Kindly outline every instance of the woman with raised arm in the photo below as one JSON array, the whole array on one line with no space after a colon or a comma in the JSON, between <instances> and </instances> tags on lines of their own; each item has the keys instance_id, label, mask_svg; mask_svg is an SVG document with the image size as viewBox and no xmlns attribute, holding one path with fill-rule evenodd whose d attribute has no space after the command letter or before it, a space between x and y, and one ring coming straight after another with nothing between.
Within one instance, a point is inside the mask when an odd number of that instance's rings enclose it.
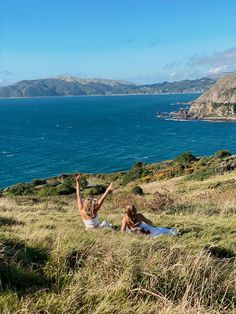
<instances>
[{"instance_id":1,"label":"woman with raised arm","mask_svg":"<svg viewBox=\"0 0 236 314\"><path fill-rule=\"evenodd\" d=\"M108 223L109 222L103 221L100 225L98 218L98 212L109 193L114 190L111 183L103 195L100 199L101 200L97 201L91 197L88 197L83 200L81 195L80 186L80 178L81 178L80 174L76 176L76 181L77 203L79 211L79 212L84 223L86 227L86 229L92 229L100 227L108 227L112 228L112 224Z\"/></svg>"},{"instance_id":2,"label":"woman with raised arm","mask_svg":"<svg viewBox=\"0 0 236 314\"><path fill-rule=\"evenodd\" d=\"M136 207L132 204L130 204L126 206L126 215L123 217L122 222L121 231L128 231L136 233L147 234L151 237L156 237L164 234L171 235L177 235L177 230L174 228L158 227L154 227L152 222L143 215L141 213L137 213Z\"/></svg>"}]
</instances>

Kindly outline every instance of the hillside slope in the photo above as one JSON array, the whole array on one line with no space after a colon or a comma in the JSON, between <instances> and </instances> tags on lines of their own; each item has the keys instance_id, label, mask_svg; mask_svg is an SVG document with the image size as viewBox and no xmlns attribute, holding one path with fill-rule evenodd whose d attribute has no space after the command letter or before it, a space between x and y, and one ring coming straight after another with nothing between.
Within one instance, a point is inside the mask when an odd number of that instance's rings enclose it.
<instances>
[{"instance_id":1,"label":"hillside slope","mask_svg":"<svg viewBox=\"0 0 236 314\"><path fill-rule=\"evenodd\" d=\"M61 96L84 95L105 95L110 93L121 94L125 93L130 88L134 87L134 84L124 82L108 80L88 79L84 80L70 77L59 77L57 78L50 78L34 80L29 80L21 81L12 85L5 87L0 87L0 97L32 97L55 96Z\"/></svg>"},{"instance_id":2,"label":"hillside slope","mask_svg":"<svg viewBox=\"0 0 236 314\"><path fill-rule=\"evenodd\" d=\"M4 87L0 87L0 97L32 97L55 96L65 96L88 95L112 95L131 94L149 94L172 93L204 92L210 88L215 83L215 79L205 78L194 80L187 80L176 82L165 82L157 84L139 85L132 83L121 81L98 79L84 79L73 77L66 77L60 76L60 77L32 80L27 80L21 81L9 86Z\"/></svg>"},{"instance_id":3,"label":"hillside slope","mask_svg":"<svg viewBox=\"0 0 236 314\"><path fill-rule=\"evenodd\" d=\"M150 314L154 313L167 314L174 313L179 314L234 313L236 306L235 292L236 280L235 266L236 258L236 178L236 156L232 156L226 151L221 151L210 157L197 158L188 152L173 160L147 166L137 162L127 173L116 173L105 175L83 175L82 195L95 195L99 198L103 187L113 180L115 187L113 194L106 200L100 213L100 220L107 220L120 227L125 205L129 202L135 203L138 209L157 226L175 227L182 233L181 237L172 237L164 236L153 239L139 235L100 229L86 232L75 204L74 175L64 175L44 180L34 180L31 184L17 185L3 192L0 198L0 257L1 261L0 268L1 287L0 296L0 312L4 314L11 313L68 313L75 314L94 313ZM137 195L137 184L143 189L143 194Z\"/></svg>"}]
</instances>

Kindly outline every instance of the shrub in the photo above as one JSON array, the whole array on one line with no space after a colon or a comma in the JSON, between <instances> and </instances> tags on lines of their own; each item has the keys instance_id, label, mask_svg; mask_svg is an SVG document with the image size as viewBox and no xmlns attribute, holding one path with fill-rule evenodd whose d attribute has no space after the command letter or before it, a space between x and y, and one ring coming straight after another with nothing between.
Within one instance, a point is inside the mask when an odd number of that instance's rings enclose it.
<instances>
[{"instance_id":1,"label":"shrub","mask_svg":"<svg viewBox=\"0 0 236 314\"><path fill-rule=\"evenodd\" d=\"M57 185L56 194L61 195L66 195L73 194L76 192L75 183L75 177L73 176L69 176L64 179L64 180L58 187ZM88 184L87 180L85 176L81 176L81 188L84 189L86 188Z\"/></svg>"},{"instance_id":2,"label":"shrub","mask_svg":"<svg viewBox=\"0 0 236 314\"><path fill-rule=\"evenodd\" d=\"M57 194L62 195L67 195L72 194L76 192L76 189L70 186L62 184L63 185L58 186L56 190L57 192Z\"/></svg>"},{"instance_id":3,"label":"shrub","mask_svg":"<svg viewBox=\"0 0 236 314\"><path fill-rule=\"evenodd\" d=\"M204 169L194 172L186 177L186 180L198 180L202 181L216 174L217 172L218 171L214 168L209 168L211 167Z\"/></svg>"},{"instance_id":4,"label":"shrub","mask_svg":"<svg viewBox=\"0 0 236 314\"><path fill-rule=\"evenodd\" d=\"M154 176L154 180L161 180L159 181L169 179L173 177L170 171L166 170L162 170L164 171L157 172Z\"/></svg>"},{"instance_id":5,"label":"shrub","mask_svg":"<svg viewBox=\"0 0 236 314\"><path fill-rule=\"evenodd\" d=\"M220 173L228 172L233 171L236 167L236 159L234 158L229 158L228 160L228 158L224 160L217 169Z\"/></svg>"},{"instance_id":6,"label":"shrub","mask_svg":"<svg viewBox=\"0 0 236 314\"><path fill-rule=\"evenodd\" d=\"M151 171L148 169L144 169L142 172L141 176L143 177L147 176L151 174Z\"/></svg>"},{"instance_id":7,"label":"shrub","mask_svg":"<svg viewBox=\"0 0 236 314\"><path fill-rule=\"evenodd\" d=\"M144 194L142 188L139 186L134 186L131 191L132 194L139 195L143 195Z\"/></svg>"},{"instance_id":8,"label":"shrub","mask_svg":"<svg viewBox=\"0 0 236 314\"><path fill-rule=\"evenodd\" d=\"M211 160L212 157L203 157L199 160L198 164L200 167L204 166L208 166L207 165Z\"/></svg>"},{"instance_id":9,"label":"shrub","mask_svg":"<svg viewBox=\"0 0 236 314\"><path fill-rule=\"evenodd\" d=\"M32 184L28 183L18 183L20 184L16 184L9 188L8 192L13 195L17 196L18 195L26 195L33 194L33 188Z\"/></svg>"},{"instance_id":10,"label":"shrub","mask_svg":"<svg viewBox=\"0 0 236 314\"><path fill-rule=\"evenodd\" d=\"M89 189L87 193L85 194L90 195L92 196L95 195L103 194L106 190L106 186L104 185L97 185Z\"/></svg>"},{"instance_id":11,"label":"shrub","mask_svg":"<svg viewBox=\"0 0 236 314\"><path fill-rule=\"evenodd\" d=\"M43 185L47 183L48 182L44 179L33 179L32 183L34 186Z\"/></svg>"},{"instance_id":12,"label":"shrub","mask_svg":"<svg viewBox=\"0 0 236 314\"><path fill-rule=\"evenodd\" d=\"M143 183L147 183L153 181L154 180L154 176L152 175L148 175L144 177L142 177L142 181Z\"/></svg>"},{"instance_id":13,"label":"shrub","mask_svg":"<svg viewBox=\"0 0 236 314\"><path fill-rule=\"evenodd\" d=\"M62 184L58 186L57 187L57 193L60 195L67 195L72 194L76 192L75 185L75 179L72 177L68 177L70 178L66 178Z\"/></svg>"},{"instance_id":14,"label":"shrub","mask_svg":"<svg viewBox=\"0 0 236 314\"><path fill-rule=\"evenodd\" d=\"M38 191L37 195L40 197L43 197L54 196L58 195L56 186L52 186L48 184L47 184L43 186L44 187L39 190Z\"/></svg>"},{"instance_id":15,"label":"shrub","mask_svg":"<svg viewBox=\"0 0 236 314\"><path fill-rule=\"evenodd\" d=\"M216 157L214 158L223 158L231 156L231 154L229 150L221 150L217 152L216 152L214 156Z\"/></svg>"},{"instance_id":16,"label":"shrub","mask_svg":"<svg viewBox=\"0 0 236 314\"><path fill-rule=\"evenodd\" d=\"M184 166L188 166L193 162L197 160L197 158L191 153L193 152L187 152L183 153L176 158L175 161L179 163Z\"/></svg>"},{"instance_id":17,"label":"shrub","mask_svg":"<svg viewBox=\"0 0 236 314\"><path fill-rule=\"evenodd\" d=\"M125 175L123 179L123 184L125 185L130 182L138 179L141 178L142 174L145 170L143 167L144 166L142 162L137 162L137 163L133 165L133 166Z\"/></svg>"},{"instance_id":18,"label":"shrub","mask_svg":"<svg viewBox=\"0 0 236 314\"><path fill-rule=\"evenodd\" d=\"M162 193L158 192L157 191L154 195L153 199L149 205L148 203L148 206L151 210L156 211L164 211L168 209L172 206L174 202L172 198L167 194Z\"/></svg>"},{"instance_id":19,"label":"shrub","mask_svg":"<svg viewBox=\"0 0 236 314\"><path fill-rule=\"evenodd\" d=\"M169 169L170 177L172 177L179 176L183 174L185 167L183 164L179 163L177 163L177 164L169 168L171 169Z\"/></svg>"},{"instance_id":20,"label":"shrub","mask_svg":"<svg viewBox=\"0 0 236 314\"><path fill-rule=\"evenodd\" d=\"M83 189L84 189L88 186L88 182L85 176L81 176L80 182L82 190Z\"/></svg>"}]
</instances>

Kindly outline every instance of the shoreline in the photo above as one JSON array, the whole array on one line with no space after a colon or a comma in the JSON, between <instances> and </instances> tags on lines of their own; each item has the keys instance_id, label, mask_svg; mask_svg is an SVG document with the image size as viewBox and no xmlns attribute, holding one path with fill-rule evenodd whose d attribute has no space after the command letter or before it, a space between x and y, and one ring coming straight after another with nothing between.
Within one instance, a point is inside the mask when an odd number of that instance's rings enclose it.
<instances>
[{"instance_id":1,"label":"shoreline","mask_svg":"<svg viewBox=\"0 0 236 314\"><path fill-rule=\"evenodd\" d=\"M123 175L129 172L132 168L132 166L130 166L130 167L117 169L113 171L101 172L91 172L87 171L83 172L79 171L65 172L55 173L51 175L48 172L48 176L45 172L45 176L40 176L34 177L24 180L19 180L14 183L8 184L9 185L0 186L0 195L1 197L1 192L3 192L13 186L19 184L32 184L32 181L36 179L37 180L52 180L59 179L63 177L67 177L74 176L79 173L86 176L107 176L118 175ZM176 159L174 158L170 158L172 159L164 159L153 161L155 162L146 163L142 160L140 161L145 167L150 168L162 163L167 163L172 162ZM203 155L195 155L198 160L203 158L206 157L211 157L215 155L212 153L209 154ZM229 157L233 157L236 158L236 154L232 153ZM139 162L137 159L136 163ZM188 121L186 120L181 120L184 121ZM224 150L223 147L222 150Z\"/></svg>"},{"instance_id":2,"label":"shoreline","mask_svg":"<svg viewBox=\"0 0 236 314\"><path fill-rule=\"evenodd\" d=\"M217 122L221 123L228 122L234 123L236 122L236 118L227 119L226 117L225 119L219 118L220 119L214 118L205 118L201 119L187 118L182 117L176 118L169 116L171 117L157 117L163 119L172 121L187 122L187 121L192 122L196 121L203 122L201 121L208 122Z\"/></svg>"},{"instance_id":3,"label":"shoreline","mask_svg":"<svg viewBox=\"0 0 236 314\"><path fill-rule=\"evenodd\" d=\"M26 96L4 97L0 97L0 100L13 99L36 99L55 98L66 98L85 97L108 97L127 96L155 96L174 95L181 95L202 94L202 92L180 92L178 93L155 93L145 94L147 93L140 94L142 93L136 94L114 94L104 95L100 94L92 95L67 95L49 96Z\"/></svg>"}]
</instances>

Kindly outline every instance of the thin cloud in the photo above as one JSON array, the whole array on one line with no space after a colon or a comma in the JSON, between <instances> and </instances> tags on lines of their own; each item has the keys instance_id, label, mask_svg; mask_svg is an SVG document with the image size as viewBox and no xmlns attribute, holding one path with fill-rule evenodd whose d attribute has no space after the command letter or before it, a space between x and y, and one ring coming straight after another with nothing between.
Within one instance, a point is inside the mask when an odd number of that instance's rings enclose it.
<instances>
[{"instance_id":1,"label":"thin cloud","mask_svg":"<svg viewBox=\"0 0 236 314\"><path fill-rule=\"evenodd\" d=\"M6 69L1 69L0 67L0 75L7 76L9 76L13 74L13 73Z\"/></svg>"},{"instance_id":2,"label":"thin cloud","mask_svg":"<svg viewBox=\"0 0 236 314\"><path fill-rule=\"evenodd\" d=\"M190 66L196 66L207 65L213 67L213 68L216 67L225 66L223 67L231 66L235 66L236 64L236 47L233 47L222 52L216 53L212 55L204 56L195 56L191 58L188 64Z\"/></svg>"},{"instance_id":3,"label":"thin cloud","mask_svg":"<svg viewBox=\"0 0 236 314\"><path fill-rule=\"evenodd\" d=\"M167 70L175 68L175 67L180 65L182 63L178 61L174 61L172 62L167 64L162 68L166 70Z\"/></svg>"},{"instance_id":4,"label":"thin cloud","mask_svg":"<svg viewBox=\"0 0 236 314\"><path fill-rule=\"evenodd\" d=\"M211 70L210 68L207 74L212 74L210 75L215 74L216 74L224 72L228 70L229 66L225 65L221 65L223 66L212 67Z\"/></svg>"},{"instance_id":5,"label":"thin cloud","mask_svg":"<svg viewBox=\"0 0 236 314\"><path fill-rule=\"evenodd\" d=\"M135 42L135 39L123 39L121 40L117 40L117 42L130 44Z\"/></svg>"},{"instance_id":6,"label":"thin cloud","mask_svg":"<svg viewBox=\"0 0 236 314\"><path fill-rule=\"evenodd\" d=\"M150 42L152 43L148 44L149 45L147 46L152 48L158 46L160 43L157 41L153 41L155 42Z\"/></svg>"}]
</instances>

